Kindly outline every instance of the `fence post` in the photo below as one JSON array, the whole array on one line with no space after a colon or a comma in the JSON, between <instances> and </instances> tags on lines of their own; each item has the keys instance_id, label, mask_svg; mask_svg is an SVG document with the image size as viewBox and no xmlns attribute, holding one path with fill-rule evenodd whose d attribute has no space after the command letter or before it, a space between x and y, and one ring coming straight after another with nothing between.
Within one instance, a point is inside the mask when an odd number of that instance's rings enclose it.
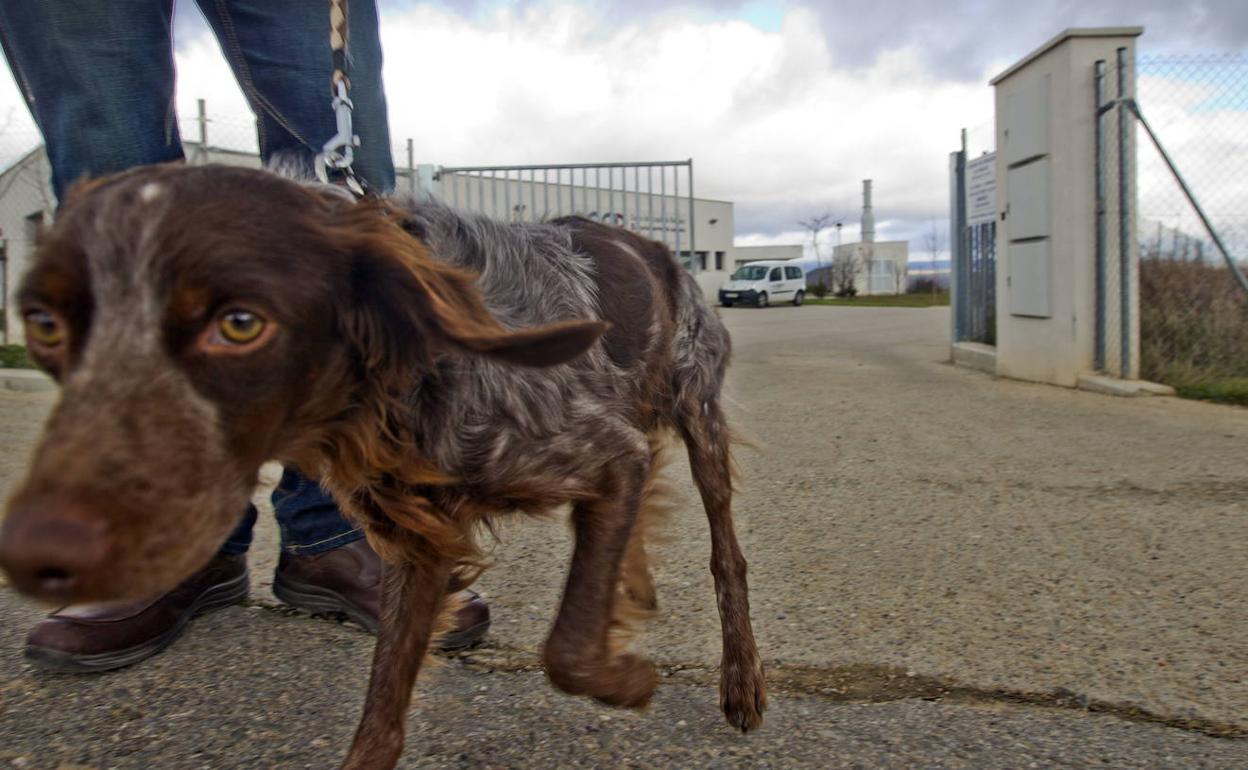
<instances>
[{"instance_id":1,"label":"fence post","mask_svg":"<svg viewBox=\"0 0 1248 770\"><path fill-rule=\"evenodd\" d=\"M0 328L3 344L9 344L9 315L10 307L9 302L8 251L8 238L0 239Z\"/></svg>"},{"instance_id":2,"label":"fence post","mask_svg":"<svg viewBox=\"0 0 1248 770\"><path fill-rule=\"evenodd\" d=\"M694 182L693 177L693 158L688 158L688 177L689 184L688 195L689 217L689 229L690 251L692 255L693 271L695 275L699 272L701 265L697 254L695 233L694 196L693 186Z\"/></svg>"},{"instance_id":3,"label":"fence post","mask_svg":"<svg viewBox=\"0 0 1248 770\"><path fill-rule=\"evenodd\" d=\"M200 144L199 153L199 164L207 163L208 159L208 121L206 109L206 100L200 97L197 101L198 116L197 120L199 127L199 140Z\"/></svg>"},{"instance_id":4,"label":"fence post","mask_svg":"<svg viewBox=\"0 0 1248 770\"><path fill-rule=\"evenodd\" d=\"M417 189L416 174L414 160L414 147L412 138L407 138L406 143L407 166L409 193L415 197Z\"/></svg>"},{"instance_id":5,"label":"fence post","mask_svg":"<svg viewBox=\"0 0 1248 770\"><path fill-rule=\"evenodd\" d=\"M1096 301L1094 367L1096 371L1103 372L1106 367L1106 303L1108 298L1106 283L1106 261L1107 255L1105 162L1104 147L1104 85L1106 64L1105 60L1096 60L1094 68L1095 174L1096 234L1095 251L1095 283Z\"/></svg>"},{"instance_id":6,"label":"fence post","mask_svg":"<svg viewBox=\"0 0 1248 770\"><path fill-rule=\"evenodd\" d=\"M965 173L967 137L963 128L961 138L961 150L950 154L950 195L951 199L950 234L950 247L952 263L950 272L952 305L951 342L956 343L967 338L966 318L969 305L969 268L966 249Z\"/></svg>"},{"instance_id":7,"label":"fence post","mask_svg":"<svg viewBox=\"0 0 1248 770\"><path fill-rule=\"evenodd\" d=\"M1130 174L1132 169L1128 135L1131 117L1127 105L1127 49L1120 46L1117 50L1117 91L1119 212L1120 308L1121 315L1120 330L1120 376L1125 379L1134 379L1134 368L1132 358L1131 268L1132 264L1131 232L1130 219L1134 216L1131 206Z\"/></svg>"}]
</instances>

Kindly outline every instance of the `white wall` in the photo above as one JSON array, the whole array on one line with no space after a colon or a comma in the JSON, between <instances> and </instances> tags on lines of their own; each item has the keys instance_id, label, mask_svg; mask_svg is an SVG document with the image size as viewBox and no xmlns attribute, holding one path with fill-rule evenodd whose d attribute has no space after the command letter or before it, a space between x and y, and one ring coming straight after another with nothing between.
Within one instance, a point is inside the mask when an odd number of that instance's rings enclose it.
<instances>
[{"instance_id":1,"label":"white wall","mask_svg":"<svg viewBox=\"0 0 1248 770\"><path fill-rule=\"evenodd\" d=\"M908 241L879 241L871 243L858 243L844 244L833 249L833 261L852 257L856 263L855 285L859 295L899 294L906 291L908 280Z\"/></svg>"},{"instance_id":2,"label":"white wall","mask_svg":"<svg viewBox=\"0 0 1248 770\"><path fill-rule=\"evenodd\" d=\"M1137 28L1067 30L993 80L996 101L997 255L997 373L1004 376L1074 387L1080 375L1095 369L1095 241L1094 62L1099 59L1114 62L1118 47L1127 48L1129 61L1134 62ZM1133 342L1138 363L1138 323ZM1135 238L1129 238L1129 248L1135 249ZM1131 301L1138 308L1138 294Z\"/></svg>"},{"instance_id":3,"label":"white wall","mask_svg":"<svg viewBox=\"0 0 1248 770\"><path fill-rule=\"evenodd\" d=\"M13 296L26 270L30 254L34 250L33 231L34 220L41 215L49 221L55 209L56 202L52 192L49 166L41 148L22 158L0 176L0 237L3 243L6 259L2 276L5 313L5 332L0 337L6 344L24 344L24 326L18 309L13 302Z\"/></svg>"}]
</instances>

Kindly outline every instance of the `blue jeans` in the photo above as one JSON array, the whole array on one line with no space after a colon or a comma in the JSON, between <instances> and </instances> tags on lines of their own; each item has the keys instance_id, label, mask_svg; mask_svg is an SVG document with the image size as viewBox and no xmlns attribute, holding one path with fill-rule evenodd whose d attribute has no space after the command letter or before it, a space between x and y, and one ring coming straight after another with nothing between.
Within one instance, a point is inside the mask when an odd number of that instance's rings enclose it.
<instances>
[{"instance_id":1,"label":"blue jeans","mask_svg":"<svg viewBox=\"0 0 1248 770\"><path fill-rule=\"evenodd\" d=\"M184 157L174 107L174 65L171 36L172 0L6 0L0 3L0 42L29 107L44 136L57 198L79 177L116 172L138 165L179 160ZM307 162L336 131L335 117L330 107L332 60L329 44L329 3L312 0L197 0L256 116L260 154L266 160L284 154ZM349 3L350 96L354 104L354 129L361 139L353 168L374 190L393 190L394 174L381 74L382 58L374 0L354 0Z\"/></svg>"},{"instance_id":2,"label":"blue jeans","mask_svg":"<svg viewBox=\"0 0 1248 770\"><path fill-rule=\"evenodd\" d=\"M44 136L57 197L81 176L114 173L133 166L184 159L174 106L174 67L171 36L172 0L4 0L0 2L0 40L11 69ZM310 0L197 0L257 117L259 148L265 162L279 155L308 163L337 129L330 105L332 60L329 44L329 3ZM354 105L354 129L361 139L353 168L374 190L393 190L394 175L381 74L382 60L374 0L353 0L349 4L350 95ZM273 496L285 551L316 554L361 538L363 534L348 523L317 484L289 468ZM224 544L224 553L246 552L257 513L250 505L237 529Z\"/></svg>"},{"instance_id":3,"label":"blue jeans","mask_svg":"<svg viewBox=\"0 0 1248 770\"><path fill-rule=\"evenodd\" d=\"M287 466L271 497L275 510L283 550L295 554L317 554L363 538L363 531L351 527L341 515L333 500L324 493L317 482L308 478L293 468ZM222 553L237 555L247 552L252 540L252 532L258 513L254 505L249 505L243 519L221 548Z\"/></svg>"}]
</instances>

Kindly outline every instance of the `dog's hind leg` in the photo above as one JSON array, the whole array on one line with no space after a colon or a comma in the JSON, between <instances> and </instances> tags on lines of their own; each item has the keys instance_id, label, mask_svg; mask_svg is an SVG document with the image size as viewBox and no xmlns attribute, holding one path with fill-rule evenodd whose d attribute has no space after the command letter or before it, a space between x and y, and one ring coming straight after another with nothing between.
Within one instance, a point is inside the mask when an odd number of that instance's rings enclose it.
<instances>
[{"instance_id":1,"label":"dog's hind leg","mask_svg":"<svg viewBox=\"0 0 1248 770\"><path fill-rule=\"evenodd\" d=\"M687 447L693 477L702 499L709 522L712 548L711 563L723 635L720 690L721 707L729 723L745 732L761 724L766 704L764 673L750 622L746 562L737 542L732 519L732 461L730 451L730 432L715 392L699 399L687 391L678 409L678 427Z\"/></svg>"},{"instance_id":2,"label":"dog's hind leg","mask_svg":"<svg viewBox=\"0 0 1248 770\"><path fill-rule=\"evenodd\" d=\"M649 565L649 556L646 549L646 538L643 529L639 524L629 540L623 561L620 581L625 600L631 604L639 613L650 613L657 608L657 594Z\"/></svg>"},{"instance_id":3,"label":"dog's hind leg","mask_svg":"<svg viewBox=\"0 0 1248 770\"><path fill-rule=\"evenodd\" d=\"M572 514L575 538L574 553L558 615L545 646L543 658L548 676L557 687L570 694L586 694L613 706L642 707L648 703L658 680L653 664L631 653L613 651L609 638L617 603L622 560L635 523L649 470L649 451L639 450L615 459L606 469L600 497L575 504Z\"/></svg>"},{"instance_id":4,"label":"dog's hind leg","mask_svg":"<svg viewBox=\"0 0 1248 770\"><path fill-rule=\"evenodd\" d=\"M348 756L343 765L343 770L387 770L395 766L403 750L406 716L414 683L428 648L454 560L438 556L431 552L411 553L403 564L384 564L383 571L380 625L362 717Z\"/></svg>"},{"instance_id":5,"label":"dog's hind leg","mask_svg":"<svg viewBox=\"0 0 1248 770\"><path fill-rule=\"evenodd\" d=\"M631 533L623 560L621 575L621 589L635 616L643 616L657 609L657 595L651 570L647 545L653 542L658 530L673 509L673 492L663 472L667 464L667 451L671 438L668 432L649 435L650 461L647 477L642 493L638 516ZM623 618L623 623L632 618Z\"/></svg>"}]
</instances>

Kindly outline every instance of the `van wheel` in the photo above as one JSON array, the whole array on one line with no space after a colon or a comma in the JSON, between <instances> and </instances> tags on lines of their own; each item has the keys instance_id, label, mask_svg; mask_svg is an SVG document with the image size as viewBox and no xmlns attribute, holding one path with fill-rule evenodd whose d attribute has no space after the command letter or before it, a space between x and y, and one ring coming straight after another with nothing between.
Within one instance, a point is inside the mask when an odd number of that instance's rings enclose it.
<instances>
[{"instance_id":1,"label":"van wheel","mask_svg":"<svg viewBox=\"0 0 1248 770\"><path fill-rule=\"evenodd\" d=\"M798 291L795 296L793 300L793 306L802 306L804 299L804 291Z\"/></svg>"},{"instance_id":2,"label":"van wheel","mask_svg":"<svg viewBox=\"0 0 1248 770\"><path fill-rule=\"evenodd\" d=\"M762 308L768 307L769 303L768 296L766 292L761 292L758 296L756 304L757 307Z\"/></svg>"},{"instance_id":3,"label":"van wheel","mask_svg":"<svg viewBox=\"0 0 1248 770\"><path fill-rule=\"evenodd\" d=\"M720 304L725 308L729 308L733 306L733 304L734 303L725 301Z\"/></svg>"}]
</instances>

